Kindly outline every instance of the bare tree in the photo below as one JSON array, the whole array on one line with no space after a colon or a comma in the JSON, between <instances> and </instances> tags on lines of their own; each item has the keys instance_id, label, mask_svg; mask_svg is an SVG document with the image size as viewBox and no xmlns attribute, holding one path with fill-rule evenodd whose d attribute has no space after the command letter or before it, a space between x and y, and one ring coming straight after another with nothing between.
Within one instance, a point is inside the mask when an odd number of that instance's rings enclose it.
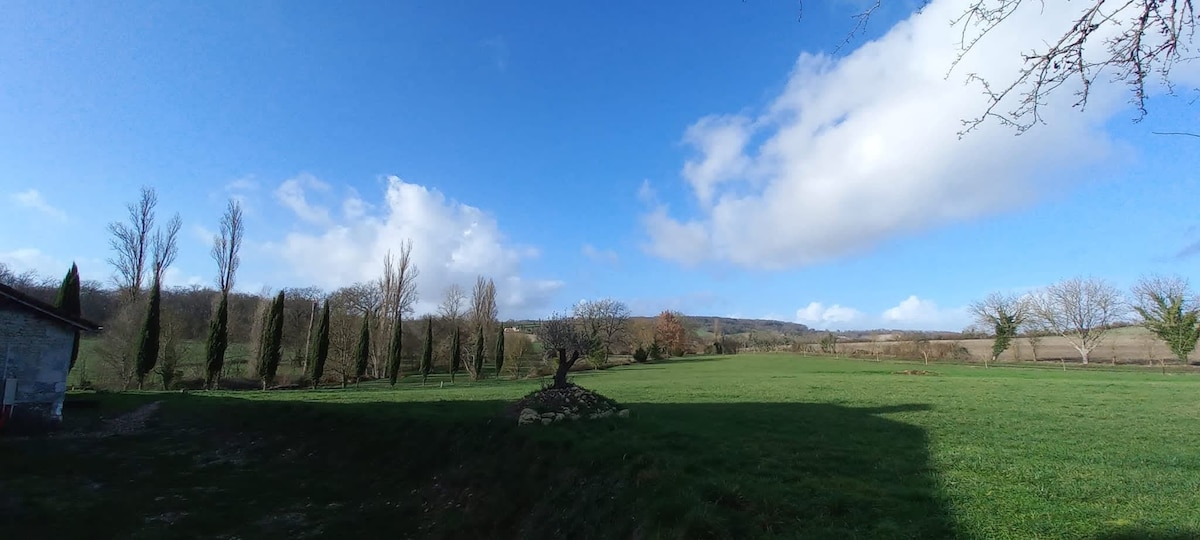
<instances>
[{"instance_id":1,"label":"bare tree","mask_svg":"<svg viewBox=\"0 0 1200 540\"><path fill-rule=\"evenodd\" d=\"M1028 303L1025 299L1012 294L998 293L993 293L983 300L974 302L968 307L977 322L982 327L991 329L994 337L991 360L996 361L1003 352L1009 348L1028 315L1029 308ZM989 366L985 356L985 367Z\"/></svg>"},{"instance_id":2,"label":"bare tree","mask_svg":"<svg viewBox=\"0 0 1200 540\"><path fill-rule=\"evenodd\" d=\"M1049 286L1031 297L1032 314L1049 330L1064 337L1080 353L1082 363L1087 365L1090 352L1100 344L1107 332L1125 313L1125 305L1119 292L1104 280L1075 277Z\"/></svg>"},{"instance_id":3,"label":"bare tree","mask_svg":"<svg viewBox=\"0 0 1200 540\"><path fill-rule=\"evenodd\" d=\"M466 294L462 288L456 284L452 284L445 290L442 302L438 305L438 312L441 317L449 321L457 323L461 318L463 314L463 306L466 299Z\"/></svg>"},{"instance_id":4,"label":"bare tree","mask_svg":"<svg viewBox=\"0 0 1200 540\"><path fill-rule=\"evenodd\" d=\"M152 254L152 245L156 206L158 201L155 190L150 187L142 187L139 201L127 205L129 223L116 222L110 223L108 228L112 236L109 242L113 255L107 260L115 269L114 281L127 301L134 299L140 294L145 281L147 265Z\"/></svg>"},{"instance_id":5,"label":"bare tree","mask_svg":"<svg viewBox=\"0 0 1200 540\"><path fill-rule=\"evenodd\" d=\"M171 220L167 222L165 231L161 228L155 231L152 244L153 252L153 278L155 283L161 284L163 276L166 270L176 259L178 252L178 234L182 224L179 215L175 214Z\"/></svg>"},{"instance_id":6,"label":"bare tree","mask_svg":"<svg viewBox=\"0 0 1200 540\"><path fill-rule=\"evenodd\" d=\"M236 272L240 265L240 258L239 254L244 232L243 213L239 202L230 198L225 212L221 220L219 234L215 235L211 251L211 255L218 267L218 275L217 282L218 288L223 294L227 294L232 290Z\"/></svg>"},{"instance_id":7,"label":"bare tree","mask_svg":"<svg viewBox=\"0 0 1200 540\"><path fill-rule=\"evenodd\" d=\"M401 244L398 256L389 251L385 255L382 275L377 283L380 294L380 302L374 335L381 336L394 336L396 327L404 316L411 315L418 297L416 280L420 273L412 259L412 251L413 245L411 240L406 240ZM371 362L372 376L378 378L382 376L383 363L390 345L390 338L373 340L372 346L373 350Z\"/></svg>"},{"instance_id":8,"label":"bare tree","mask_svg":"<svg viewBox=\"0 0 1200 540\"><path fill-rule=\"evenodd\" d=\"M588 333L602 349L605 361L612 351L613 347L622 344L627 338L628 324L630 316L630 310L626 304L612 299L603 299L592 301L582 301L574 307L574 316L581 322Z\"/></svg>"},{"instance_id":9,"label":"bare tree","mask_svg":"<svg viewBox=\"0 0 1200 540\"><path fill-rule=\"evenodd\" d=\"M1134 310L1141 318L1143 326L1164 342L1180 362L1186 363L1189 355L1195 349L1200 336L1200 306L1186 279L1176 276L1150 276L1141 278L1133 288ZM1165 372L1165 361L1162 370Z\"/></svg>"},{"instance_id":10,"label":"bare tree","mask_svg":"<svg viewBox=\"0 0 1200 540\"><path fill-rule=\"evenodd\" d=\"M553 385L554 388L567 388L567 375L570 369L578 360L582 354L586 354L591 344L591 338L583 326L577 318L559 314L554 314L548 319L542 322L537 331L537 335L546 351L553 351L556 356L556 368Z\"/></svg>"},{"instance_id":11,"label":"bare tree","mask_svg":"<svg viewBox=\"0 0 1200 540\"><path fill-rule=\"evenodd\" d=\"M495 331L495 327L498 316L498 310L496 302L496 289L492 279L478 276L472 291L469 313L470 324L474 328L483 327L485 335L492 335Z\"/></svg>"}]
</instances>

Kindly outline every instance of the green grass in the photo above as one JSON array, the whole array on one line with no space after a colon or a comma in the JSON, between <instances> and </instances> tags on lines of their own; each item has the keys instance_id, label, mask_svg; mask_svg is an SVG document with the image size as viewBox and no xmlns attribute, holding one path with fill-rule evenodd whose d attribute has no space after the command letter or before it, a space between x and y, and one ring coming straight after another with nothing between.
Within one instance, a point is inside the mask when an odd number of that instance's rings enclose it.
<instances>
[{"instance_id":1,"label":"green grass","mask_svg":"<svg viewBox=\"0 0 1200 540\"><path fill-rule=\"evenodd\" d=\"M1200 376L1141 371L1051 370L804 358L788 355L743 355L624 367L578 374L574 380L630 406L632 418L522 428L498 414L537 382L496 380L441 386L441 377L424 387L408 380L394 389L374 382L357 389L320 391L96 394L109 416L149 401L164 400L163 409L149 430L138 435L100 439L0 439L0 464L0 483L0 531L22 531L21 538L131 537L312 537L731 538L1200 538ZM81 410L68 419L77 426L96 422ZM895 375L903 369L931 369L936 375Z\"/></svg>"}]
</instances>

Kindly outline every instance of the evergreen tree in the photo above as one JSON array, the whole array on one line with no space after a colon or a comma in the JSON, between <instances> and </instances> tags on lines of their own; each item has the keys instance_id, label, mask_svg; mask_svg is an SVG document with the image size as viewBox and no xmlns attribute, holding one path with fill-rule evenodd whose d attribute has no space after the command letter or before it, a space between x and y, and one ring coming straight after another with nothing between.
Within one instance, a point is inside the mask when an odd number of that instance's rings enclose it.
<instances>
[{"instance_id":1,"label":"evergreen tree","mask_svg":"<svg viewBox=\"0 0 1200 540\"><path fill-rule=\"evenodd\" d=\"M473 360L474 376L477 380L483 378L483 367L485 359L485 343L484 330L482 325L479 325L477 335L475 341L475 354Z\"/></svg>"},{"instance_id":2,"label":"evergreen tree","mask_svg":"<svg viewBox=\"0 0 1200 540\"><path fill-rule=\"evenodd\" d=\"M368 367L370 348L370 327L369 312L364 312L360 335L354 351L355 367L355 377L356 385L364 377Z\"/></svg>"},{"instance_id":3,"label":"evergreen tree","mask_svg":"<svg viewBox=\"0 0 1200 540\"><path fill-rule=\"evenodd\" d=\"M501 326L498 330L494 354L494 359L497 377L499 377L504 361L504 341L505 337L504 332L504 328Z\"/></svg>"},{"instance_id":4,"label":"evergreen tree","mask_svg":"<svg viewBox=\"0 0 1200 540\"><path fill-rule=\"evenodd\" d=\"M281 358L282 352L283 311L285 299L282 289L271 305L267 315L267 323L264 327L260 362L262 375L262 382L264 390L273 385Z\"/></svg>"},{"instance_id":5,"label":"evergreen tree","mask_svg":"<svg viewBox=\"0 0 1200 540\"><path fill-rule=\"evenodd\" d=\"M313 342L309 349L310 356L309 360L311 385L314 389L317 387L323 374L324 366L328 356L330 340L330 308L328 300L325 300L322 315L315 334Z\"/></svg>"},{"instance_id":6,"label":"evergreen tree","mask_svg":"<svg viewBox=\"0 0 1200 540\"><path fill-rule=\"evenodd\" d=\"M427 317L427 330L424 347L422 355L420 369L422 376L422 384L423 386L432 370L433 356L432 350L433 348L433 342L432 317Z\"/></svg>"},{"instance_id":7,"label":"evergreen tree","mask_svg":"<svg viewBox=\"0 0 1200 540\"><path fill-rule=\"evenodd\" d=\"M210 323L206 354L206 373L205 388L215 389L224 363L224 357L228 344L228 293L222 293L216 310Z\"/></svg>"},{"instance_id":8,"label":"evergreen tree","mask_svg":"<svg viewBox=\"0 0 1200 540\"><path fill-rule=\"evenodd\" d=\"M393 325L393 334L389 345L387 357L387 367L390 384L394 386L398 380L401 360L402 330L401 319L397 317Z\"/></svg>"},{"instance_id":9,"label":"evergreen tree","mask_svg":"<svg viewBox=\"0 0 1200 540\"><path fill-rule=\"evenodd\" d=\"M77 266L74 262L66 275L65 275L59 290L55 306L64 313L76 317L81 317L80 289L81 285ZM80 331L74 330L72 350L68 370L73 369L78 357L80 345Z\"/></svg>"},{"instance_id":10,"label":"evergreen tree","mask_svg":"<svg viewBox=\"0 0 1200 540\"><path fill-rule=\"evenodd\" d=\"M142 389L145 376L151 372L157 363L159 353L161 332L161 285L157 277L153 282L146 316L140 335L135 365L138 388Z\"/></svg>"},{"instance_id":11,"label":"evergreen tree","mask_svg":"<svg viewBox=\"0 0 1200 540\"><path fill-rule=\"evenodd\" d=\"M457 372L462 368L462 360L460 336L460 330L457 324L456 324L452 334L451 353L451 361L450 370L452 383L453 383Z\"/></svg>"}]
</instances>

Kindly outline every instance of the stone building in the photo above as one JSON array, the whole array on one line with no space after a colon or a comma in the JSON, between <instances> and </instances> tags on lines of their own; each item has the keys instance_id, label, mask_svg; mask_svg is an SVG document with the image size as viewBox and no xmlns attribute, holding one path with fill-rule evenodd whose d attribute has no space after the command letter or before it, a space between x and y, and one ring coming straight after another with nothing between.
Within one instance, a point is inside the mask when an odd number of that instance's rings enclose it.
<instances>
[{"instance_id":1,"label":"stone building","mask_svg":"<svg viewBox=\"0 0 1200 540\"><path fill-rule=\"evenodd\" d=\"M93 332L100 329L97 325L81 318L75 317L4 284L0 284L0 404L0 421L9 426L54 427L61 422L70 358L76 332Z\"/></svg>"}]
</instances>

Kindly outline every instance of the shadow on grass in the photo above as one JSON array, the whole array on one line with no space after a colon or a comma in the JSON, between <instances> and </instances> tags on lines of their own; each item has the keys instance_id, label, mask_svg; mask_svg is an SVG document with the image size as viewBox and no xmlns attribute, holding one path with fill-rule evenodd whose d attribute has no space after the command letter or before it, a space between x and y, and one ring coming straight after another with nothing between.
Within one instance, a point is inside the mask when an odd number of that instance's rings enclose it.
<instances>
[{"instance_id":1,"label":"shadow on grass","mask_svg":"<svg viewBox=\"0 0 1200 540\"><path fill-rule=\"evenodd\" d=\"M141 435L97 439L53 438L0 443L0 459L20 476L0 475L0 529L22 531L21 537L210 537L218 535L258 538L298 535L366 537L389 535L429 538L560 538L567 535L594 538L749 538L774 535L840 538L956 537L955 526L938 494L926 452L926 438L921 429L880 415L925 409L920 405L886 409L858 409L822 404L630 404L634 418L520 427L498 416L506 401L313 403L282 395L279 401L254 401L197 394L149 394L137 398L165 401L159 416ZM130 395L107 397L125 409Z\"/></svg>"},{"instance_id":2,"label":"shadow on grass","mask_svg":"<svg viewBox=\"0 0 1200 540\"><path fill-rule=\"evenodd\" d=\"M383 537L450 538L751 538L776 536L818 538L950 538L962 536L938 490L927 452L928 438L920 428L888 418L888 414L927 410L923 404L871 409L807 403L629 404L633 418L522 427L499 416L507 401L314 403L299 393L282 393L273 401L195 394L99 394L102 406L126 410L136 401L164 401L160 413L141 434L98 439L61 437L0 442L0 463L19 474L0 474L0 530L19 532L14 538L144 537L175 538Z\"/></svg>"}]
</instances>

